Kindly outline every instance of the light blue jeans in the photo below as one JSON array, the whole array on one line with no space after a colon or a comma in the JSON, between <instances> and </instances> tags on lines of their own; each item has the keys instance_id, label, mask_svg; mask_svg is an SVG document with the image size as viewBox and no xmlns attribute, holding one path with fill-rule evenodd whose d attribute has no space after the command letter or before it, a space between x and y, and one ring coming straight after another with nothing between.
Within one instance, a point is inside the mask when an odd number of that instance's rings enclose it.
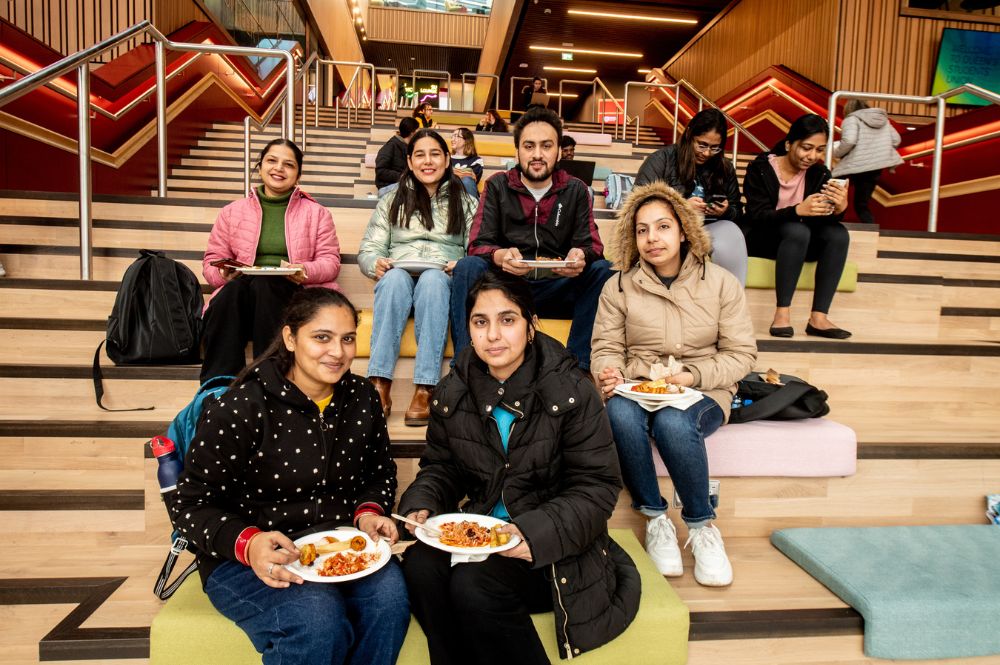
<instances>
[{"instance_id":1,"label":"light blue jeans","mask_svg":"<svg viewBox=\"0 0 1000 665\"><path fill-rule=\"evenodd\" d=\"M447 339L451 290L451 277L442 270L427 269L416 278L398 267L387 271L375 285L371 346L368 375L392 380L400 348L400 341L411 311L414 315L417 346L414 376L414 384L434 386L440 378L442 359Z\"/></svg>"}]
</instances>

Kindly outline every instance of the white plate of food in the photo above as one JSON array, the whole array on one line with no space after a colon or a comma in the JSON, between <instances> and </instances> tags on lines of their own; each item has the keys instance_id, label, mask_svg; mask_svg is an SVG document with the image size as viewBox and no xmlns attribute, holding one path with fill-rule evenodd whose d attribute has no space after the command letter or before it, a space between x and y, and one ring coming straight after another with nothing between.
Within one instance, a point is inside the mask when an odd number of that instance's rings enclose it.
<instances>
[{"instance_id":1,"label":"white plate of food","mask_svg":"<svg viewBox=\"0 0 1000 665\"><path fill-rule=\"evenodd\" d=\"M577 260L547 259L515 259L510 262L533 268L561 268L576 266Z\"/></svg>"},{"instance_id":2,"label":"white plate of food","mask_svg":"<svg viewBox=\"0 0 1000 665\"><path fill-rule=\"evenodd\" d=\"M426 270L435 269L444 269L448 263L440 261L415 259L400 259L392 261L392 268L399 268L411 273L420 273Z\"/></svg>"},{"instance_id":3,"label":"white plate of food","mask_svg":"<svg viewBox=\"0 0 1000 665\"><path fill-rule=\"evenodd\" d=\"M301 271L301 268L283 267L270 267L247 266L234 268L238 271L244 274L251 275L284 276L291 275Z\"/></svg>"},{"instance_id":4,"label":"white plate of food","mask_svg":"<svg viewBox=\"0 0 1000 665\"><path fill-rule=\"evenodd\" d=\"M701 393L693 388L668 383L663 379L655 381L637 382L626 382L615 386L614 392L623 396L642 400L663 402L676 401L684 401L696 396L700 399Z\"/></svg>"},{"instance_id":5,"label":"white plate of food","mask_svg":"<svg viewBox=\"0 0 1000 665\"><path fill-rule=\"evenodd\" d=\"M338 529L310 534L293 541L300 552L299 560L286 565L287 569L308 581L324 583L335 583L351 581L372 574L388 563L391 556L390 545L383 537L376 544L362 531L347 527Z\"/></svg>"},{"instance_id":6,"label":"white plate of food","mask_svg":"<svg viewBox=\"0 0 1000 665\"><path fill-rule=\"evenodd\" d=\"M498 534L495 529L508 523L495 517L475 514L450 513L429 517L424 525L442 532L440 536L434 535L422 527L416 529L416 538L428 545L447 552L458 554L491 554L505 551L517 546L521 541L520 537L513 534L505 544L501 542L506 534Z\"/></svg>"}]
</instances>

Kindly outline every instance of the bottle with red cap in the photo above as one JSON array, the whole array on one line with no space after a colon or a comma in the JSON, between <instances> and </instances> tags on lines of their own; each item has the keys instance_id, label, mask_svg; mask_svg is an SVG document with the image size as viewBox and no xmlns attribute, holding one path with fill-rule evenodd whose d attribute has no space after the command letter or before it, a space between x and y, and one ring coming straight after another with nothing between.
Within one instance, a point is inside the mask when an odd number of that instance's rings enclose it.
<instances>
[{"instance_id":1,"label":"bottle with red cap","mask_svg":"<svg viewBox=\"0 0 1000 665\"><path fill-rule=\"evenodd\" d=\"M158 462L157 476L160 487L161 495L163 495L176 490L179 476L183 469L183 461L173 441L165 436L154 436L150 442L153 454Z\"/></svg>"}]
</instances>

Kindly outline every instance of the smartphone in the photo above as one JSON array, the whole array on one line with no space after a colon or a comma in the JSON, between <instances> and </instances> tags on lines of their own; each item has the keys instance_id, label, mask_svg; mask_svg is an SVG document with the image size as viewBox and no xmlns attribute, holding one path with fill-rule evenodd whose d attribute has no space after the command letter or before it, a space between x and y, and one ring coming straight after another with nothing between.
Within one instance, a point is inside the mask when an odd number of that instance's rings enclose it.
<instances>
[{"instance_id":1,"label":"smartphone","mask_svg":"<svg viewBox=\"0 0 1000 665\"><path fill-rule=\"evenodd\" d=\"M211 262L210 265L216 267L233 269L241 267L248 267L243 263L238 261L231 257L228 257Z\"/></svg>"},{"instance_id":2,"label":"smartphone","mask_svg":"<svg viewBox=\"0 0 1000 665\"><path fill-rule=\"evenodd\" d=\"M836 184L842 188L848 187L848 179L844 178L832 178L827 181L830 183Z\"/></svg>"},{"instance_id":3,"label":"smartphone","mask_svg":"<svg viewBox=\"0 0 1000 665\"><path fill-rule=\"evenodd\" d=\"M729 199L725 194L711 194L709 197L709 201L711 205L720 205Z\"/></svg>"}]
</instances>

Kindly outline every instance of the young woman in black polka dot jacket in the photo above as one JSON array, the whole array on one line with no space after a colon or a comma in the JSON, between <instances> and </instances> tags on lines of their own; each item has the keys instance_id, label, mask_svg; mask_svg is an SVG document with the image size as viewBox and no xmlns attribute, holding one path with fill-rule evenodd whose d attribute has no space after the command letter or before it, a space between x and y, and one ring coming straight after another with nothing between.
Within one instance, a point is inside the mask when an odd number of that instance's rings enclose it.
<instances>
[{"instance_id":1,"label":"young woman in black polka dot jacket","mask_svg":"<svg viewBox=\"0 0 1000 665\"><path fill-rule=\"evenodd\" d=\"M301 290L289 303L281 333L269 350L239 376L232 387L204 412L185 462L174 507L177 528L194 546L205 591L217 609L242 627L266 662L394 664L409 624L409 607L404 580L394 560L375 573L350 582L334 584L307 583L283 566L300 555L291 540L302 534L353 523L374 539L398 540L397 528L387 514L395 501L396 473L379 397L373 385L349 371L355 352L357 311L344 296L327 288Z\"/></svg>"}]
</instances>

